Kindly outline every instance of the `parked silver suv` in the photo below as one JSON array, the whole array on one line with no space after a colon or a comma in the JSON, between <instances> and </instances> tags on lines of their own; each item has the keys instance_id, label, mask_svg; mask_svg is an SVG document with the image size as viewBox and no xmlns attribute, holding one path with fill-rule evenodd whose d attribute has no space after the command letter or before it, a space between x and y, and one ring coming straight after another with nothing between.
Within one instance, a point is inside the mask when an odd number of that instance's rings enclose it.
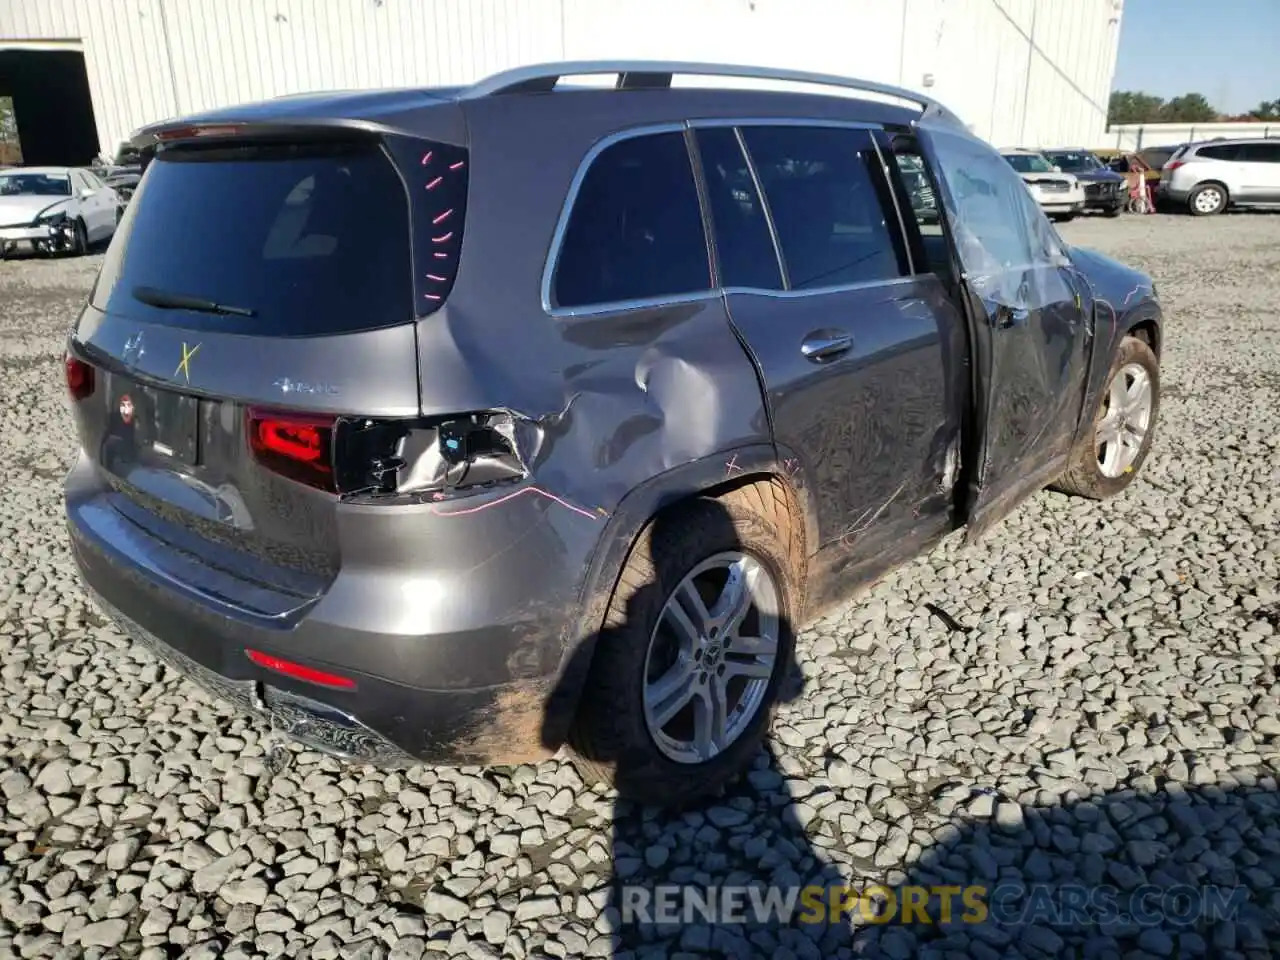
<instances>
[{"instance_id":1,"label":"parked silver suv","mask_svg":"<svg viewBox=\"0 0 1280 960\"><path fill-rule=\"evenodd\" d=\"M1280 204L1280 138L1221 140L1188 144L1174 154L1163 166L1158 191L1159 199L1185 206L1192 215L1202 216L1220 213L1229 206Z\"/></svg>"}]
</instances>

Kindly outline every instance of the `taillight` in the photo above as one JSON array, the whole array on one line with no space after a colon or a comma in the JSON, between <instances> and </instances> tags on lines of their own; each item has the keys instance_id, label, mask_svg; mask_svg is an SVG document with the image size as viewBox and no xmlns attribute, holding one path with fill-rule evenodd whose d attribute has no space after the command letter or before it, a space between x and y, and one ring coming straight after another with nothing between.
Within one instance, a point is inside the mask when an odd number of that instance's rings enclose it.
<instances>
[{"instance_id":1,"label":"taillight","mask_svg":"<svg viewBox=\"0 0 1280 960\"><path fill-rule=\"evenodd\" d=\"M83 400L91 395L95 388L95 372L92 366L68 353L65 357L65 376L68 389L73 399L78 401Z\"/></svg>"},{"instance_id":2,"label":"taillight","mask_svg":"<svg viewBox=\"0 0 1280 960\"><path fill-rule=\"evenodd\" d=\"M347 677L326 672L251 649L245 649L247 658L260 667L306 682L335 689L354 690L357 682Z\"/></svg>"},{"instance_id":3,"label":"taillight","mask_svg":"<svg viewBox=\"0 0 1280 960\"><path fill-rule=\"evenodd\" d=\"M333 433L335 421L333 417L286 413L249 409L246 419L249 444L256 460L265 467L290 479L329 492L336 492L333 469Z\"/></svg>"},{"instance_id":4,"label":"taillight","mask_svg":"<svg viewBox=\"0 0 1280 960\"><path fill-rule=\"evenodd\" d=\"M1167 163L1163 169L1169 172L1172 172L1185 164L1185 161L1179 160L1173 160Z\"/></svg>"}]
</instances>

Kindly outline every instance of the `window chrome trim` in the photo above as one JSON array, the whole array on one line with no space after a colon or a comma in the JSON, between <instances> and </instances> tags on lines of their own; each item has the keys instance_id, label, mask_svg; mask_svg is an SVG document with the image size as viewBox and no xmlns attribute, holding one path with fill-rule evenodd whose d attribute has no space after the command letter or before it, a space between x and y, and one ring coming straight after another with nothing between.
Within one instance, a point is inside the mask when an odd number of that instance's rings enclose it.
<instances>
[{"instance_id":1,"label":"window chrome trim","mask_svg":"<svg viewBox=\"0 0 1280 960\"><path fill-rule=\"evenodd\" d=\"M779 278L784 291L791 289L788 270L770 205L740 126L734 125L732 129L738 146L745 162L764 216L767 228L775 253L775 258L779 271Z\"/></svg>"},{"instance_id":2,"label":"window chrome trim","mask_svg":"<svg viewBox=\"0 0 1280 960\"><path fill-rule=\"evenodd\" d=\"M917 274L915 260L905 225L905 221L898 197L898 191L895 187L894 178L896 174L896 160L895 170L891 171L877 136L873 135L869 138L878 160L884 181L890 196L899 229L899 236L906 255L909 276ZM914 210L911 217L915 219Z\"/></svg>"},{"instance_id":3,"label":"window chrome trim","mask_svg":"<svg viewBox=\"0 0 1280 960\"><path fill-rule=\"evenodd\" d=\"M743 294L788 299L853 292L875 288L901 286L915 283L928 278L932 274L919 274L917 275L812 288L780 290L751 287L724 287L724 295Z\"/></svg>"},{"instance_id":4,"label":"window chrome trim","mask_svg":"<svg viewBox=\"0 0 1280 960\"><path fill-rule=\"evenodd\" d=\"M920 275L802 289L775 290L749 287L717 287L686 293L567 307L554 306L552 302L552 289L569 220L587 174L598 157L611 146L629 139L706 127L781 126L843 128L874 131L884 129L882 124L854 121L796 117L711 118L643 125L617 131L602 138L592 145L578 165L561 208L541 278L542 309L551 317L569 319L702 302L734 293L789 298L826 295L916 282ZM743 150L763 205L767 208L767 200L755 177L754 164L749 151ZM768 216L771 237L781 262L781 249L774 232L771 211ZM690 155L691 175L697 188L697 175ZM783 267L783 281L789 285L789 279ZM740 146L745 146L739 133Z\"/></svg>"},{"instance_id":5,"label":"window chrome trim","mask_svg":"<svg viewBox=\"0 0 1280 960\"><path fill-rule=\"evenodd\" d=\"M808 127L845 128L868 130L884 130L883 124L871 122L826 118L809 118L792 115L784 117L698 118L687 122L693 129L721 127L789 126Z\"/></svg>"},{"instance_id":6,"label":"window chrome trim","mask_svg":"<svg viewBox=\"0 0 1280 960\"><path fill-rule=\"evenodd\" d=\"M586 176L596 160L604 151L621 142L646 136L669 133L681 133L687 129L688 123L681 121L632 127L607 135L592 145L578 165L563 203L552 238L549 253L544 266L541 284L542 308L551 316L576 316L681 302L706 296L719 296L714 288L681 295L569 307L554 306L552 300L553 284L569 220ZM681 139L687 155L688 143ZM690 175L694 177L691 160Z\"/></svg>"}]
</instances>

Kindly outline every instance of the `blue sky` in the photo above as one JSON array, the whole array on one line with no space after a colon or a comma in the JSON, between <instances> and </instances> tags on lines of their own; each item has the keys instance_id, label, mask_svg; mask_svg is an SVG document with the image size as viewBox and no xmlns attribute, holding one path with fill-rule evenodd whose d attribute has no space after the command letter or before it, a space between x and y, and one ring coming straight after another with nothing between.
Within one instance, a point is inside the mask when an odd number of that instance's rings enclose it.
<instances>
[{"instance_id":1,"label":"blue sky","mask_svg":"<svg viewBox=\"0 0 1280 960\"><path fill-rule=\"evenodd\" d=\"M1126 0L1123 12L1118 63L1113 88L1149 92L1167 99L1187 92L1202 92L1218 110L1233 114L1254 108L1260 101L1280 98L1280 0Z\"/></svg>"}]
</instances>

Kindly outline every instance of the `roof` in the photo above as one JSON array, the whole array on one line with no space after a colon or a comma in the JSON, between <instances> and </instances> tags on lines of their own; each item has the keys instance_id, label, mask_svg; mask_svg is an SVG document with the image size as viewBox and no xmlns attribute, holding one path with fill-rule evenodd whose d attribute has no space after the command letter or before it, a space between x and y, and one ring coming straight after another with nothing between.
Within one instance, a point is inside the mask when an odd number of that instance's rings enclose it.
<instances>
[{"instance_id":1,"label":"roof","mask_svg":"<svg viewBox=\"0 0 1280 960\"><path fill-rule=\"evenodd\" d=\"M569 88L559 82L565 77L617 75L613 89L621 94L648 92L679 98L711 86L736 95L772 95L777 91L745 88L739 85L672 87L674 76L735 78L803 84L817 89L787 92L791 96L829 97L839 90L844 101L865 102L904 124L926 119L963 128L963 124L943 106L927 96L906 89L852 78L752 66L654 61L582 61L532 65L492 75L468 87L434 87L375 90L354 90L302 93L218 109L149 125L136 131L131 138L135 145L146 146L167 130L179 130L189 125L242 123L286 126L319 125L385 133L418 133L426 110L438 116L436 108L450 103L456 107L496 97L544 95L601 95L600 86ZM918 105L913 108L884 102L888 99Z\"/></svg>"},{"instance_id":2,"label":"roof","mask_svg":"<svg viewBox=\"0 0 1280 960\"><path fill-rule=\"evenodd\" d=\"M998 152L1003 155L1031 155L1038 156L1042 155L1043 151L1034 149L1009 147L1010 148L1000 148Z\"/></svg>"}]
</instances>

